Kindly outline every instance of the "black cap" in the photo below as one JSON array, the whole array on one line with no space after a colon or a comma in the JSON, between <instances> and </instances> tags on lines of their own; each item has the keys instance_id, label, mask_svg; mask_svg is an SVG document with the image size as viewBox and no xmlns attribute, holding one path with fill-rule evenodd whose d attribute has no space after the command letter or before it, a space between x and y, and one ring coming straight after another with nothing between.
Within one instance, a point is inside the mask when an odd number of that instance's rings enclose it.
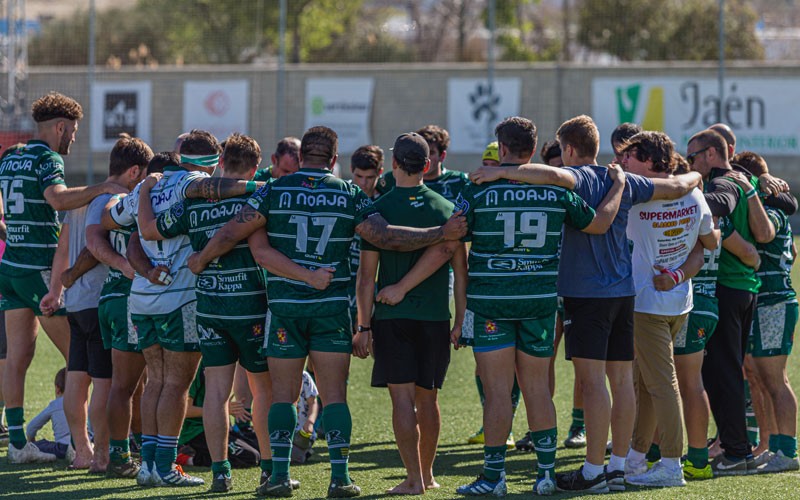
<instances>
[{"instance_id":1,"label":"black cap","mask_svg":"<svg viewBox=\"0 0 800 500\"><path fill-rule=\"evenodd\" d=\"M401 134L396 140L393 148L391 148L394 157L398 162L410 167L421 166L425 164L429 156L429 146L423 137L415 132Z\"/></svg>"}]
</instances>

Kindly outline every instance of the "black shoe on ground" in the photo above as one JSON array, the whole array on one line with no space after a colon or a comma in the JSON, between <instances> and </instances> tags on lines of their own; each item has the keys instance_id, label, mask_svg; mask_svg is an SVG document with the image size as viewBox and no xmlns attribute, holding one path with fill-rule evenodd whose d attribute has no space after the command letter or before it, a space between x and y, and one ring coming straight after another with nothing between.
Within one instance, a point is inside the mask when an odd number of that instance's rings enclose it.
<instances>
[{"instance_id":1,"label":"black shoe on ground","mask_svg":"<svg viewBox=\"0 0 800 500\"><path fill-rule=\"evenodd\" d=\"M609 493L609 488L606 479L605 472L601 473L596 477L589 480L585 479L582 472L583 466L578 469L568 473L560 473L556 475L556 482L558 490L567 491L583 491L589 493Z\"/></svg>"}]
</instances>

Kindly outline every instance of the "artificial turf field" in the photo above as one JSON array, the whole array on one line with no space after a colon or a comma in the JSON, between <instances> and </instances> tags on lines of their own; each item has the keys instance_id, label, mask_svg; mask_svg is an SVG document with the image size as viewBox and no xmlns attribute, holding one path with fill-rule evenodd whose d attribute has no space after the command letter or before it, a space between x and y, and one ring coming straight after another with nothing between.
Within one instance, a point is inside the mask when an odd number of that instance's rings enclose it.
<instances>
[{"instance_id":1,"label":"artificial turf field","mask_svg":"<svg viewBox=\"0 0 800 500\"><path fill-rule=\"evenodd\" d=\"M133 480L112 479L87 475L85 471L67 471L64 459L50 464L13 466L6 461L4 449L0 449L0 498L28 499L121 498L184 498L202 496L234 498L254 498L259 476L258 468L234 470L234 491L225 495L207 493L207 488L139 488ZM348 397L353 417L353 433L350 464L351 476L362 489L362 498L383 497L386 490L404 480L404 468L395 446L391 424L391 408L388 390L368 387L372 361L353 358ZM474 381L474 361L470 350L462 349L454 353L445 385L440 394L442 425L439 450L433 470L441 489L425 493L427 498L458 498L454 490L459 485L472 481L481 470L483 449L478 445L466 445L466 438L480 427L481 412ZM800 498L800 473L780 474L717 479L690 483L682 489L645 490L634 487L614 495L626 498L655 498L672 499L676 497L717 499ZM30 419L53 398L53 376L65 364L43 333L39 339L37 353L28 375L26 387L26 421ZM324 442L318 441L310 464L292 467L292 476L303 483L296 498L323 498L330 478ZM535 468L534 454L509 451L506 464L509 498L530 497ZM571 365L563 359L563 346L557 365L555 402L558 418L559 438L562 442L571 421L573 372ZM583 450L566 450L560 444L557 455L557 471L565 471L579 467L583 461ZM793 387L800 388L800 362L796 353L790 356L789 374ZM527 429L524 408L520 407L514 422L514 435L518 440ZM210 469L186 468L190 473L201 476L210 484ZM40 435L53 439L49 424ZM800 275L794 272L795 283L800 283ZM555 497L575 496L559 493Z\"/></svg>"}]
</instances>

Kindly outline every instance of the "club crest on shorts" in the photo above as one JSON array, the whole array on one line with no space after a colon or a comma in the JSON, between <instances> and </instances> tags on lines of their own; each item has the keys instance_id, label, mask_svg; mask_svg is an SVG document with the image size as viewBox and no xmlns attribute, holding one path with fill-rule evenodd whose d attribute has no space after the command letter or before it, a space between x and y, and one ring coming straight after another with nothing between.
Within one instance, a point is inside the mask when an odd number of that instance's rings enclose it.
<instances>
[{"instance_id":1,"label":"club crest on shorts","mask_svg":"<svg viewBox=\"0 0 800 500\"><path fill-rule=\"evenodd\" d=\"M279 344L285 345L287 342L287 333L285 329L283 328L277 328L276 333L277 339Z\"/></svg>"},{"instance_id":2,"label":"club crest on shorts","mask_svg":"<svg viewBox=\"0 0 800 500\"><path fill-rule=\"evenodd\" d=\"M490 334L498 333L497 332L497 326L495 321L491 320L487 320L485 323L485 333Z\"/></svg>"},{"instance_id":3,"label":"club crest on shorts","mask_svg":"<svg viewBox=\"0 0 800 500\"><path fill-rule=\"evenodd\" d=\"M697 333L698 338L702 339L705 338L706 335L705 330L704 328L698 328Z\"/></svg>"},{"instance_id":4,"label":"club crest on shorts","mask_svg":"<svg viewBox=\"0 0 800 500\"><path fill-rule=\"evenodd\" d=\"M254 337L259 337L263 335L263 325L259 324L255 324L252 328L252 332Z\"/></svg>"}]
</instances>

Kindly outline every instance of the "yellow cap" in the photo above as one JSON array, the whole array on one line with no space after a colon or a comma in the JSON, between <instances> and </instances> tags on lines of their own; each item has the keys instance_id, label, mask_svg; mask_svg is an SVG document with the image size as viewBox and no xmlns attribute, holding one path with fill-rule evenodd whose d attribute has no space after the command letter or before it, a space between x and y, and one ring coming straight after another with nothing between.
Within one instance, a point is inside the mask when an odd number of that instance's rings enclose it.
<instances>
[{"instance_id":1,"label":"yellow cap","mask_svg":"<svg viewBox=\"0 0 800 500\"><path fill-rule=\"evenodd\" d=\"M488 144L482 156L482 160L490 160L499 161L499 148L498 143L499 142L495 141Z\"/></svg>"}]
</instances>

